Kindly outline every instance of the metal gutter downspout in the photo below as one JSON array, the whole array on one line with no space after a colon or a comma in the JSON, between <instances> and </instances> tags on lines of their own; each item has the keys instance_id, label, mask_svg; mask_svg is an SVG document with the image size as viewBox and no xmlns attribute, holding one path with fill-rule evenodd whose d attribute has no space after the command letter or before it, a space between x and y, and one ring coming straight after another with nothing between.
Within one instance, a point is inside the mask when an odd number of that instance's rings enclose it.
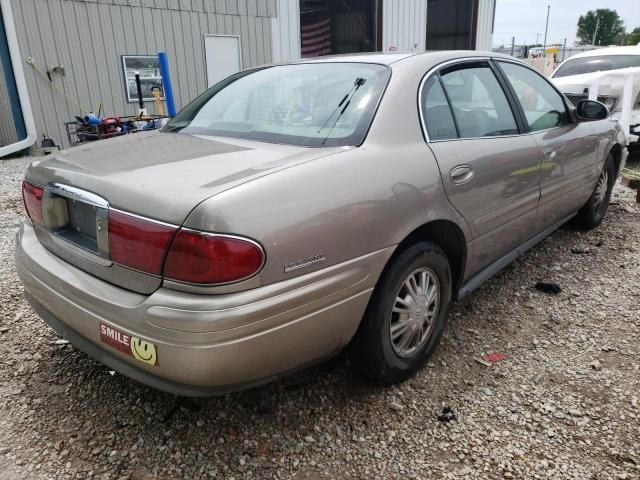
<instances>
[{"instance_id":1,"label":"metal gutter downspout","mask_svg":"<svg viewBox=\"0 0 640 480\"><path fill-rule=\"evenodd\" d=\"M34 120L29 99L28 91L21 60L11 5L11 0L0 0L0 8L5 29L14 76L26 132L26 138L5 147L0 147L0 159L2 157L28 148L34 144L37 138Z\"/></svg>"}]
</instances>

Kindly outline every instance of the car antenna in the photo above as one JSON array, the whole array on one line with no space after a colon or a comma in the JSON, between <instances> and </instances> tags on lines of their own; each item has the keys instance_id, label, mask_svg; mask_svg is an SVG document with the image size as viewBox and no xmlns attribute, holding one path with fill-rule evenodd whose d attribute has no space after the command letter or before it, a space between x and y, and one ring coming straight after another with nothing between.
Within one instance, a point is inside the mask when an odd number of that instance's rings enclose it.
<instances>
[{"instance_id":1,"label":"car antenna","mask_svg":"<svg viewBox=\"0 0 640 480\"><path fill-rule=\"evenodd\" d=\"M355 79L353 87L350 90L343 98L331 114L325 121L319 129L317 133L319 133L324 128L327 123L335 114L338 109L344 104L345 104L340 113L337 117L327 135L322 142L323 146L331 133L337 122L349 105L351 100L350 100L356 92L366 81L366 78L359 77Z\"/></svg>"}]
</instances>

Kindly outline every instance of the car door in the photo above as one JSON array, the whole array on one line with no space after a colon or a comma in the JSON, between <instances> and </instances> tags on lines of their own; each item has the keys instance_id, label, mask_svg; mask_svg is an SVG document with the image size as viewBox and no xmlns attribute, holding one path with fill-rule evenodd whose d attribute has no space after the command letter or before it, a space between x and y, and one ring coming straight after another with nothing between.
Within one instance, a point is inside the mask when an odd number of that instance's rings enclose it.
<instances>
[{"instance_id":1,"label":"car door","mask_svg":"<svg viewBox=\"0 0 640 480\"><path fill-rule=\"evenodd\" d=\"M472 274L511 251L536 233L535 217L540 194L539 187L540 150L531 135L523 135L522 119L515 114L511 94L489 60L454 61L427 76L423 82L420 97L421 109L427 141L437 160L448 199L469 224L473 236L467 274Z\"/></svg>"},{"instance_id":2,"label":"car door","mask_svg":"<svg viewBox=\"0 0 640 480\"><path fill-rule=\"evenodd\" d=\"M497 61L499 67L504 74L517 100L528 129L538 145L543 156L541 171L541 197L538 214L539 223L549 226L560 221L573 213L587 201L594 187L600 172L597 158L598 142L593 126L587 122L579 123L572 123L563 97L547 79L528 67L507 61Z\"/></svg>"}]
</instances>

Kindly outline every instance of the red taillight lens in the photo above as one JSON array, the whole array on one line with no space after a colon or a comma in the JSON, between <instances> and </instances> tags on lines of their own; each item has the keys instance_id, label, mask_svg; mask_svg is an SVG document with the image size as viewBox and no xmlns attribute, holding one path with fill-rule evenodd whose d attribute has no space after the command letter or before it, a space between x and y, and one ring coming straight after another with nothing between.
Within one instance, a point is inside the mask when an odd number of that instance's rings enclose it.
<instances>
[{"instance_id":1,"label":"red taillight lens","mask_svg":"<svg viewBox=\"0 0 640 480\"><path fill-rule=\"evenodd\" d=\"M182 229L178 232L171 246L167 256L164 271L164 278L192 283L209 284L227 283L240 280L256 274L262 267L264 260L262 248L254 242L240 238Z\"/></svg>"},{"instance_id":2,"label":"red taillight lens","mask_svg":"<svg viewBox=\"0 0 640 480\"><path fill-rule=\"evenodd\" d=\"M158 275L162 274L162 267L165 256L170 243L175 234L177 227L167 225L155 222L110 209L108 216L109 240L109 250L111 260L122 265L145 272Z\"/></svg>"},{"instance_id":3,"label":"red taillight lens","mask_svg":"<svg viewBox=\"0 0 640 480\"><path fill-rule=\"evenodd\" d=\"M44 225L42 209L42 200L44 189L32 184L24 179L22 186L22 193L25 210L30 219L35 223L40 225Z\"/></svg>"}]
</instances>

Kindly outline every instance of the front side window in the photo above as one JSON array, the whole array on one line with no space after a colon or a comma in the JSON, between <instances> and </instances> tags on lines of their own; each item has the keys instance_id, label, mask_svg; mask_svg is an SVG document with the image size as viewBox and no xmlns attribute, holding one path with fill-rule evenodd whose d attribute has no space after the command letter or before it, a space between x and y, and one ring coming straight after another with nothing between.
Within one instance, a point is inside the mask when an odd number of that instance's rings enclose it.
<instances>
[{"instance_id":1,"label":"front side window","mask_svg":"<svg viewBox=\"0 0 640 480\"><path fill-rule=\"evenodd\" d=\"M234 137L276 143L307 146L330 146L359 145L363 141L390 75L388 67L376 64L346 63L321 63L278 66L237 74L213 86L181 111L163 130L169 132Z\"/></svg>"},{"instance_id":2,"label":"front side window","mask_svg":"<svg viewBox=\"0 0 640 480\"><path fill-rule=\"evenodd\" d=\"M517 134L518 128L512 111L504 92L489 65L474 65L457 65L441 71L442 80L450 101L453 112L459 130L460 138L473 138Z\"/></svg>"},{"instance_id":3,"label":"front side window","mask_svg":"<svg viewBox=\"0 0 640 480\"><path fill-rule=\"evenodd\" d=\"M498 62L513 88L523 109L528 124L531 131L538 131L569 124L569 117L562 97L544 78L528 68L508 62Z\"/></svg>"}]
</instances>

